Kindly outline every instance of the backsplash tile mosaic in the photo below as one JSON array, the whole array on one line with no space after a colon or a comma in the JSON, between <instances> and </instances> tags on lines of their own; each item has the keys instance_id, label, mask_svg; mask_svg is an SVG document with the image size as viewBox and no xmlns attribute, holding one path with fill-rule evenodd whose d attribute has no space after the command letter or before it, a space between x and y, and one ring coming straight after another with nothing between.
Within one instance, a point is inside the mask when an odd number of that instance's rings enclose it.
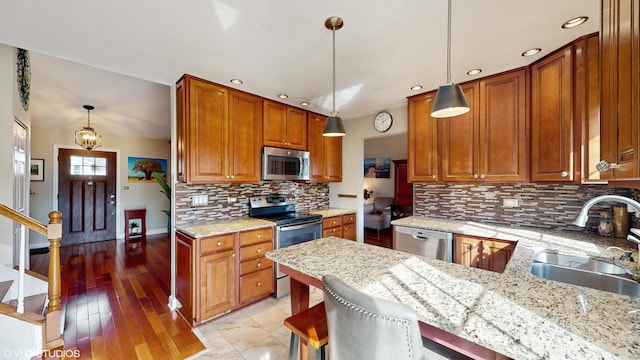
<instances>
[{"instance_id":1,"label":"backsplash tile mosaic","mask_svg":"<svg viewBox=\"0 0 640 360\"><path fill-rule=\"evenodd\" d=\"M444 184L414 183L414 215L419 216L445 218L511 226L530 227L576 231L597 232L598 211L610 209L612 203L605 203L594 206L590 212L589 222L586 228L582 229L571 224L583 204L593 197L605 194L616 194L634 198L637 192L622 188L610 188L605 185L545 184ZM519 207L503 206L504 199L518 199Z\"/></svg>"},{"instance_id":2,"label":"backsplash tile mosaic","mask_svg":"<svg viewBox=\"0 0 640 360\"><path fill-rule=\"evenodd\" d=\"M257 195L284 194L290 200L296 203L298 211L306 211L325 208L329 208L329 185L325 183L312 184L308 183L300 183L291 181L275 182L266 181L259 183L225 184L200 184L196 185L180 183L176 185L176 204L175 219L178 226L196 222L226 220L241 218L247 216L249 211L249 197ZM203 206L192 206L192 195L208 195L208 204ZM230 197L237 201L229 202Z\"/></svg>"}]
</instances>

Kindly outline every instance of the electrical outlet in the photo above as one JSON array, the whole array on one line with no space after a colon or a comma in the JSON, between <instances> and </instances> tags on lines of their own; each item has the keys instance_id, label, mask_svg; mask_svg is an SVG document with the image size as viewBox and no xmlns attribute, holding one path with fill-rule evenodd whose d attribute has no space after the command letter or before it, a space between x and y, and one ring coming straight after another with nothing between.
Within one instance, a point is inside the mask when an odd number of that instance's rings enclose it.
<instances>
[{"instance_id":1,"label":"electrical outlet","mask_svg":"<svg viewBox=\"0 0 640 360\"><path fill-rule=\"evenodd\" d=\"M503 207L519 207L519 200L517 199L503 199Z\"/></svg>"},{"instance_id":2,"label":"electrical outlet","mask_svg":"<svg viewBox=\"0 0 640 360\"><path fill-rule=\"evenodd\" d=\"M193 195L192 198L192 206L197 206L208 205L208 195Z\"/></svg>"},{"instance_id":3,"label":"electrical outlet","mask_svg":"<svg viewBox=\"0 0 640 360\"><path fill-rule=\"evenodd\" d=\"M235 197L228 197L228 203L230 203L237 202L237 198Z\"/></svg>"}]
</instances>

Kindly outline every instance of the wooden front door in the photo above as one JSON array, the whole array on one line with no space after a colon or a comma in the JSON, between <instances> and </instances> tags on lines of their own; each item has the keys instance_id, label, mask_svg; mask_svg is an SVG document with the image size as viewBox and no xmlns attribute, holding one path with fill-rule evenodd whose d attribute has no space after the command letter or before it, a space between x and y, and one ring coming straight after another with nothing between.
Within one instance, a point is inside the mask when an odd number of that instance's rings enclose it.
<instances>
[{"instance_id":1,"label":"wooden front door","mask_svg":"<svg viewBox=\"0 0 640 360\"><path fill-rule=\"evenodd\" d=\"M64 245L99 241L115 239L116 213L116 153L112 152L92 151L68 149L59 149L58 209L63 213L63 225L62 244Z\"/></svg>"}]
</instances>

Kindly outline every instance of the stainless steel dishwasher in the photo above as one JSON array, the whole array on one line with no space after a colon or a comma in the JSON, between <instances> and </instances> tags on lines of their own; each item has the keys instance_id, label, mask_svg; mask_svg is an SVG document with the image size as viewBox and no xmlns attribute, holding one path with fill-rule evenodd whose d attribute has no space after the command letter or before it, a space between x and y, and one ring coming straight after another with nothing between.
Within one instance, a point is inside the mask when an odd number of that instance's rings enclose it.
<instances>
[{"instance_id":1,"label":"stainless steel dishwasher","mask_svg":"<svg viewBox=\"0 0 640 360\"><path fill-rule=\"evenodd\" d=\"M402 251L419 255L429 258L453 262L453 234L451 233L428 230L404 226L394 226L394 234L395 250Z\"/></svg>"}]
</instances>

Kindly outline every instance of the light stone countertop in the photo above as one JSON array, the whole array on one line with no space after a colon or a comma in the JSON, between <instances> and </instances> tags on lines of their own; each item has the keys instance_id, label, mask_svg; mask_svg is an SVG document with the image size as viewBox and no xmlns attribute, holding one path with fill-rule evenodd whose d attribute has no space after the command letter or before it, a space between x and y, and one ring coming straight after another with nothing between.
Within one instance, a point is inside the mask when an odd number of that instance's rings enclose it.
<instances>
[{"instance_id":1,"label":"light stone countertop","mask_svg":"<svg viewBox=\"0 0 640 360\"><path fill-rule=\"evenodd\" d=\"M211 221L178 226L176 226L176 230L195 238L217 235L233 232L256 229L266 227L271 227L275 226L275 222L260 219L247 217L241 219L217 221Z\"/></svg>"},{"instance_id":2,"label":"light stone countertop","mask_svg":"<svg viewBox=\"0 0 640 360\"><path fill-rule=\"evenodd\" d=\"M318 214L323 216L323 218L342 215L352 213L356 213L356 210L343 208L329 208L327 209L317 209L309 211L310 213L314 214Z\"/></svg>"},{"instance_id":3,"label":"light stone countertop","mask_svg":"<svg viewBox=\"0 0 640 360\"><path fill-rule=\"evenodd\" d=\"M267 253L267 257L318 279L327 273L337 276L360 291L407 304L416 310L421 321L515 359L640 359L640 312L632 312L640 308L640 299L542 279L530 274L533 252L538 249L545 249L571 254L613 257L604 249L610 245L630 247L624 240L600 237L581 233L545 231L495 226L479 223L410 217L397 220L392 224L518 241L518 244L505 273L501 274L463 266L361 243L330 237L304 243Z\"/></svg>"}]
</instances>

